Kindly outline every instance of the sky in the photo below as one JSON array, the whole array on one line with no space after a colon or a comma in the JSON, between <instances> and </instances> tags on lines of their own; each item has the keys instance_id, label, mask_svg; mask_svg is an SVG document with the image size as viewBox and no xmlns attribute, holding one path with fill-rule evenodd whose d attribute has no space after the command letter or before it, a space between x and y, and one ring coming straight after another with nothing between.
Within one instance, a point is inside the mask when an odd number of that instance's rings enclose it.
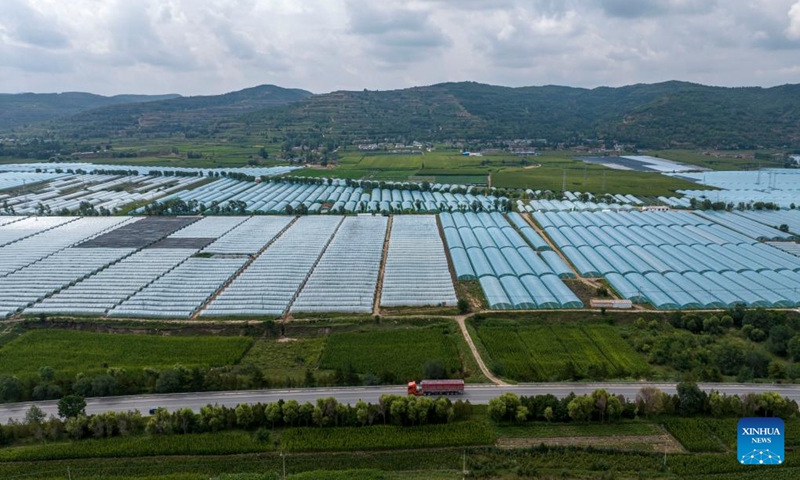
<instances>
[{"instance_id":1,"label":"sky","mask_svg":"<svg viewBox=\"0 0 800 480\"><path fill-rule=\"evenodd\" d=\"M800 82L800 0L58 0L0 0L0 93L84 91L107 95L125 93L202 95L217 94L267 83L321 93L339 90L386 90L453 81L471 81L510 86L555 84L590 88L676 80L726 86L768 86Z\"/></svg>"}]
</instances>

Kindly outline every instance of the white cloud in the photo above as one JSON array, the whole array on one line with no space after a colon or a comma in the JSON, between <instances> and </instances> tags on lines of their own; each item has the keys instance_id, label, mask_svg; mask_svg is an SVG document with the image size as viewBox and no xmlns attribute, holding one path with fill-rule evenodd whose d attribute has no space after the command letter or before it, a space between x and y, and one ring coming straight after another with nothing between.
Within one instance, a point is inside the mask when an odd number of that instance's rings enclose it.
<instances>
[{"instance_id":1,"label":"white cloud","mask_svg":"<svg viewBox=\"0 0 800 480\"><path fill-rule=\"evenodd\" d=\"M800 2L796 0L501 0L303 0L72 0L0 0L0 92L81 90L107 94L176 92L186 94L213 94L268 83L323 92L341 89L386 89L461 80L510 85L563 84L579 86L619 85L675 79L722 85L771 85L795 81L800 55Z\"/></svg>"},{"instance_id":2,"label":"white cloud","mask_svg":"<svg viewBox=\"0 0 800 480\"><path fill-rule=\"evenodd\" d=\"M800 0L798 3L794 4L789 11L788 15L790 19L790 23L786 33L790 38L795 39L800 39Z\"/></svg>"}]
</instances>

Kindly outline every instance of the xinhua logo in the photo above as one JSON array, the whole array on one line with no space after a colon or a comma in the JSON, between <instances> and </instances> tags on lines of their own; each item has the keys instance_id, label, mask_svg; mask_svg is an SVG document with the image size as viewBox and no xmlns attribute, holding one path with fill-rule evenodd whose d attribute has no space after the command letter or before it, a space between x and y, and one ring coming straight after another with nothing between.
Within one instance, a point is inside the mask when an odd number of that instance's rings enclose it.
<instances>
[{"instance_id":1,"label":"xinhua logo","mask_svg":"<svg viewBox=\"0 0 800 480\"><path fill-rule=\"evenodd\" d=\"M744 418L738 421L738 457L740 464L751 465L778 465L784 462L784 440L785 432L784 421L779 418Z\"/></svg>"}]
</instances>

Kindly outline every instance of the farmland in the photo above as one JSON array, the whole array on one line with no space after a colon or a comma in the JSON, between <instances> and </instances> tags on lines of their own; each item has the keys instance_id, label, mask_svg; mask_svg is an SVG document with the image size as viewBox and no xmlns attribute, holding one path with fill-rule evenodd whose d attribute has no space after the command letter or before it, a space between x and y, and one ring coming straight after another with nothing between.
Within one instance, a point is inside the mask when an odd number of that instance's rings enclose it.
<instances>
[{"instance_id":1,"label":"farmland","mask_svg":"<svg viewBox=\"0 0 800 480\"><path fill-rule=\"evenodd\" d=\"M80 372L88 373L104 371L109 368L138 369L149 367L160 369L180 364L186 367L231 365L237 362L245 353L253 342L247 337L216 337L212 336L174 337L165 337L149 335L114 335L86 332L47 329L30 331L0 348L0 374L27 375L36 374L41 367L50 367L59 372L73 376Z\"/></svg>"},{"instance_id":2,"label":"farmland","mask_svg":"<svg viewBox=\"0 0 800 480\"><path fill-rule=\"evenodd\" d=\"M320 360L320 367L328 370L352 368L355 372L364 374L370 373L381 378L393 377L395 382L403 382L422 379L426 372L426 367L432 362L440 363L448 375L461 376L463 367L459 359L459 352L453 337L456 333L452 326L434 326L429 328L396 330L389 332L346 333L330 337Z\"/></svg>"},{"instance_id":3,"label":"farmland","mask_svg":"<svg viewBox=\"0 0 800 480\"><path fill-rule=\"evenodd\" d=\"M522 158L507 154L491 154L480 157L464 157L458 151L439 150L419 155L367 155L357 152L349 152L343 155L336 167L324 169L306 169L296 173L305 176L318 176L385 181L408 181L410 177L428 177L443 183L487 183L490 174L493 186L508 188L524 188L561 191L566 178L567 190L620 193L649 196L669 195L677 189L691 188L695 185L685 181L651 173L615 170L598 165L588 165L572 157L572 153L559 151L546 152L543 156Z\"/></svg>"},{"instance_id":4,"label":"farmland","mask_svg":"<svg viewBox=\"0 0 800 480\"><path fill-rule=\"evenodd\" d=\"M381 425L368 427L357 427L333 429L288 429L281 434L281 444L286 450L299 452L310 451L348 451L377 450L482 445L493 444L494 435L489 425L485 422L458 422L453 424L410 427L401 427Z\"/></svg>"},{"instance_id":5,"label":"farmland","mask_svg":"<svg viewBox=\"0 0 800 480\"><path fill-rule=\"evenodd\" d=\"M507 378L519 381L544 381L587 376L594 378L615 378L640 375L649 369L646 360L629 346L612 327L593 324L582 325L572 324L540 324L521 322L488 320L476 322L475 329L489 356L489 364L497 373Z\"/></svg>"}]
</instances>

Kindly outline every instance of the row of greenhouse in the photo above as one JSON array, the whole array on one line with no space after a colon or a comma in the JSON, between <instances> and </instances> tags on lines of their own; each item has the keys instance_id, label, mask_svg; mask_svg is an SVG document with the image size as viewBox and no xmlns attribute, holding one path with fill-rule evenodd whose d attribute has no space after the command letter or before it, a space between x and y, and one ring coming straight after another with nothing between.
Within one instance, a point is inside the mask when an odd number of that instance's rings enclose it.
<instances>
[{"instance_id":1,"label":"row of greenhouse","mask_svg":"<svg viewBox=\"0 0 800 480\"><path fill-rule=\"evenodd\" d=\"M622 297L637 301L645 300L660 309L681 308L721 308L740 303L756 307L791 307L800 300L796 282L800 268L800 259L701 217L691 220L692 214L684 212L645 212L632 215L642 218L631 218L621 215L578 213L552 215L535 213L534 218L582 277L605 278ZM618 225L611 225L610 218L618 220Z\"/></svg>"},{"instance_id":2,"label":"row of greenhouse","mask_svg":"<svg viewBox=\"0 0 800 480\"><path fill-rule=\"evenodd\" d=\"M441 213L440 217L455 273L459 280L478 280L491 309L531 309L580 308L584 305L560 279L574 277L573 273L557 254L551 250L536 251L528 244L514 227L499 213ZM539 243L546 243L541 238Z\"/></svg>"},{"instance_id":3,"label":"row of greenhouse","mask_svg":"<svg viewBox=\"0 0 800 480\"><path fill-rule=\"evenodd\" d=\"M223 204L234 201L245 202L247 211L277 214L295 212L304 207L309 213L372 213L431 212L473 209L477 204L482 209L488 211L498 210L507 199L500 197L444 192L381 188L365 188L345 185L342 181L330 185L283 182L266 182L258 183L242 182L231 179L223 179L193 190L179 192L163 199L197 203L209 207L213 204Z\"/></svg>"}]
</instances>

